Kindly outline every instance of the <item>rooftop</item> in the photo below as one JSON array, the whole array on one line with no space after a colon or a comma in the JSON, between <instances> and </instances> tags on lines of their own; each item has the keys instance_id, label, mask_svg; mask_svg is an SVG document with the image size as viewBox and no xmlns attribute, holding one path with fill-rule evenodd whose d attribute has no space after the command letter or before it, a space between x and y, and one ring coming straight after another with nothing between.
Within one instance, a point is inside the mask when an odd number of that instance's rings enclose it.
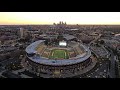
<instances>
[{"instance_id":1,"label":"rooftop","mask_svg":"<svg viewBox=\"0 0 120 90\"><path fill-rule=\"evenodd\" d=\"M63 36L66 40L70 40L75 38L73 35L65 34Z\"/></svg>"}]
</instances>

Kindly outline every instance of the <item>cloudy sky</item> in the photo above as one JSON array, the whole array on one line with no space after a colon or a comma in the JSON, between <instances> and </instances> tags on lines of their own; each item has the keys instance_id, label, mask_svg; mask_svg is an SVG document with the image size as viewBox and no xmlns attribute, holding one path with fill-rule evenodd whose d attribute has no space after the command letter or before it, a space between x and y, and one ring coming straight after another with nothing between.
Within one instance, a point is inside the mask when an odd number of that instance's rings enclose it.
<instances>
[{"instance_id":1,"label":"cloudy sky","mask_svg":"<svg viewBox=\"0 0 120 90\"><path fill-rule=\"evenodd\" d=\"M57 23L60 21L67 22L67 24L115 24L113 25L118 24L120 25L120 12L0 12L0 25L4 25L8 24L6 25L17 24L53 24L54 22Z\"/></svg>"}]
</instances>

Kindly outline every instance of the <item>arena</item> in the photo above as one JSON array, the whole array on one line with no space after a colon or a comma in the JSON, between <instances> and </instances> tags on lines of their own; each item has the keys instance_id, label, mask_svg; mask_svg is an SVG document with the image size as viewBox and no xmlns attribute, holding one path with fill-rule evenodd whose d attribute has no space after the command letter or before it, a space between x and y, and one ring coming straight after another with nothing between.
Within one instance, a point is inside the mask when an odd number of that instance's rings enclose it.
<instances>
[{"instance_id":1,"label":"arena","mask_svg":"<svg viewBox=\"0 0 120 90\"><path fill-rule=\"evenodd\" d=\"M91 52L88 47L79 42L73 41L60 41L59 44L54 44L54 41L52 45L47 45L45 44L45 40L39 40L29 45L26 49L27 57L26 61L29 68L29 71L34 73L43 77L53 78L54 77L59 77L63 78L70 77L74 76L78 74L82 74L85 73L93 68L95 64L93 66L94 61L91 56ZM86 69L87 67L87 71Z\"/></svg>"}]
</instances>

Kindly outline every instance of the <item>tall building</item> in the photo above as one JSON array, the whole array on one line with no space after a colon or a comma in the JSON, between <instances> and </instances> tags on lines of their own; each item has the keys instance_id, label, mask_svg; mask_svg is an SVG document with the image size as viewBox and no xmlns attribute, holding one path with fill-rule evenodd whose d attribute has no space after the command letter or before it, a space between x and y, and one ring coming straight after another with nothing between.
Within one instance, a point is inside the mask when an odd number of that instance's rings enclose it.
<instances>
[{"instance_id":1,"label":"tall building","mask_svg":"<svg viewBox=\"0 0 120 90\"><path fill-rule=\"evenodd\" d=\"M20 28L20 38L25 38L25 37L27 34L27 30L22 28Z\"/></svg>"},{"instance_id":2,"label":"tall building","mask_svg":"<svg viewBox=\"0 0 120 90\"><path fill-rule=\"evenodd\" d=\"M61 21L58 23L52 23L54 24L50 27L53 29L55 29L58 28L56 29L66 28L67 25L66 22Z\"/></svg>"}]
</instances>

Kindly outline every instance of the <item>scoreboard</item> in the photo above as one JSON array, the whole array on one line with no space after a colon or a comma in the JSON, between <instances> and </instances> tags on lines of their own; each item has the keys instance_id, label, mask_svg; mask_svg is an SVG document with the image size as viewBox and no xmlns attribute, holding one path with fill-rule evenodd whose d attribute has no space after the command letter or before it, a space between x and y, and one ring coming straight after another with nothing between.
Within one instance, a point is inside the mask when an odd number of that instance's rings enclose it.
<instances>
[{"instance_id":1,"label":"scoreboard","mask_svg":"<svg viewBox=\"0 0 120 90\"><path fill-rule=\"evenodd\" d=\"M65 41L60 41L59 44L59 46L67 46L67 42Z\"/></svg>"}]
</instances>

